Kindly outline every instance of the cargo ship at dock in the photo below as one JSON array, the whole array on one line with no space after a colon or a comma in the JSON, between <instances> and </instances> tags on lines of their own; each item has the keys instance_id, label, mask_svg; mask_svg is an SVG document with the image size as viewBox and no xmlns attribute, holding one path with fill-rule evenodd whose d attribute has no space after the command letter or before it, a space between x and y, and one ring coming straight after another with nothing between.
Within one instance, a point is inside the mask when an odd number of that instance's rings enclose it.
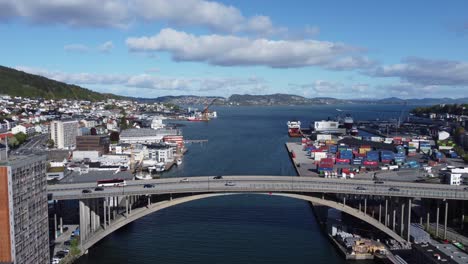
<instances>
[{"instance_id":1,"label":"cargo ship at dock","mask_svg":"<svg viewBox=\"0 0 468 264\"><path fill-rule=\"evenodd\" d=\"M288 129L288 133L290 137L302 137L301 124L301 122L299 121L288 121L287 123Z\"/></svg>"}]
</instances>

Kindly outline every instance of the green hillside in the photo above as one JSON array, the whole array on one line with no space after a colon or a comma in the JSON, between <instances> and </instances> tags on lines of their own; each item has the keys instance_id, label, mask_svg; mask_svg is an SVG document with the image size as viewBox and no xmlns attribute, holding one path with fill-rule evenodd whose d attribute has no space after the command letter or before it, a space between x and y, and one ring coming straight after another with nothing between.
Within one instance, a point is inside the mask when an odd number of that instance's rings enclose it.
<instances>
[{"instance_id":1,"label":"green hillside","mask_svg":"<svg viewBox=\"0 0 468 264\"><path fill-rule=\"evenodd\" d=\"M3 66L0 66L0 94L34 98L57 99L75 99L96 101L111 98L117 99L122 97L111 94L103 94L86 89L79 86L66 84L66 83L56 81L40 76L27 73Z\"/></svg>"}]
</instances>

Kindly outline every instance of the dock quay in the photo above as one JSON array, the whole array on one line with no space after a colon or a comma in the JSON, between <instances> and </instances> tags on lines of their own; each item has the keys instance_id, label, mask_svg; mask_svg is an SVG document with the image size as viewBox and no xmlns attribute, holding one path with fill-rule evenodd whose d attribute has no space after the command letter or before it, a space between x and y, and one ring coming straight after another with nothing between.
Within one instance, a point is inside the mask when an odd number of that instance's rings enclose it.
<instances>
[{"instance_id":1,"label":"dock quay","mask_svg":"<svg viewBox=\"0 0 468 264\"><path fill-rule=\"evenodd\" d=\"M337 239L330 234L328 232L327 220L328 208L324 206L310 202L309 204L316 219L320 226L320 228L323 234L328 237L328 238L336 249L337 249L340 254L344 256L346 260L358 261L361 260L374 260L374 255L370 253L351 254L343 245L339 243Z\"/></svg>"},{"instance_id":2,"label":"dock quay","mask_svg":"<svg viewBox=\"0 0 468 264\"><path fill-rule=\"evenodd\" d=\"M209 141L206 139L203 139L199 140L184 140L185 145L186 144L199 143L206 143Z\"/></svg>"},{"instance_id":3,"label":"dock quay","mask_svg":"<svg viewBox=\"0 0 468 264\"><path fill-rule=\"evenodd\" d=\"M318 174L315 172L316 166L305 154L302 147L301 142L287 142L285 145L292 161L298 176L305 177L318 177Z\"/></svg>"}]
</instances>

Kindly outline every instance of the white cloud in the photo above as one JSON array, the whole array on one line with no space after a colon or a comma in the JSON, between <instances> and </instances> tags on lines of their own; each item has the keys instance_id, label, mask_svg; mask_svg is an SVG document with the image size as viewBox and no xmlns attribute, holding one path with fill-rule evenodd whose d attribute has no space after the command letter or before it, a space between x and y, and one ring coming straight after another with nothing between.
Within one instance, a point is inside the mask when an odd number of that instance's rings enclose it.
<instances>
[{"instance_id":1,"label":"white cloud","mask_svg":"<svg viewBox=\"0 0 468 264\"><path fill-rule=\"evenodd\" d=\"M173 26L188 26L205 27L217 32L231 33L240 32L254 33L262 35L267 35L282 32L288 29L274 26L269 16L259 15L250 17L244 16L238 8L215 1L197 0L102 0L98 1L92 0L49 0L45 1L33 0L0 0L0 21L18 17L33 23L63 24L71 26L125 27L127 27L134 21L165 22Z\"/></svg>"},{"instance_id":2,"label":"white cloud","mask_svg":"<svg viewBox=\"0 0 468 264\"><path fill-rule=\"evenodd\" d=\"M229 35L207 35L197 36L167 28L152 36L134 37L128 38L126 42L129 49L136 52L169 52L175 61L192 61L205 62L213 65L230 66L257 65L279 68L289 68L309 66L320 66L336 70L347 69L367 68L372 62L368 59L355 55L349 58L353 53L358 53L359 49L340 43L312 40L271 40L263 38L254 39Z\"/></svg>"},{"instance_id":3,"label":"white cloud","mask_svg":"<svg viewBox=\"0 0 468 264\"><path fill-rule=\"evenodd\" d=\"M375 92L371 87L371 86L365 83L347 83L337 82L325 80L316 80L311 83L303 84L296 84L290 83L289 86L293 91L306 97L324 97L347 98L356 98L367 97Z\"/></svg>"},{"instance_id":4,"label":"white cloud","mask_svg":"<svg viewBox=\"0 0 468 264\"><path fill-rule=\"evenodd\" d=\"M83 44L69 44L64 46L64 50L68 52L86 53L87 52L90 50L89 47Z\"/></svg>"},{"instance_id":5,"label":"white cloud","mask_svg":"<svg viewBox=\"0 0 468 264\"><path fill-rule=\"evenodd\" d=\"M402 63L393 65L381 66L370 72L368 74L375 77L396 77L400 78L402 82L413 84L415 86L468 86L468 62L447 60L433 60L413 57L405 59Z\"/></svg>"},{"instance_id":6,"label":"white cloud","mask_svg":"<svg viewBox=\"0 0 468 264\"><path fill-rule=\"evenodd\" d=\"M113 45L112 41L107 41L105 42L100 45L99 45L98 49L99 51L104 53L108 53L113 49L114 45Z\"/></svg>"},{"instance_id":7,"label":"white cloud","mask_svg":"<svg viewBox=\"0 0 468 264\"><path fill-rule=\"evenodd\" d=\"M252 77L250 78L227 78L223 77L195 78L180 78L157 76L146 74L127 75L115 74L70 73L58 71L52 71L45 69L22 66L17 66L15 69L42 76L59 81L79 85L118 85L124 87L168 91L195 91L199 92L208 91L217 91L224 92L241 91L264 90L267 86L264 80Z\"/></svg>"},{"instance_id":8,"label":"white cloud","mask_svg":"<svg viewBox=\"0 0 468 264\"><path fill-rule=\"evenodd\" d=\"M10 19L16 17L23 18L33 23L63 24L71 26L110 26L123 27L129 24L130 19L128 9L127 1L113 0L102 0L98 1L92 0L49 0L45 1L31 0L0 0L0 8L7 8L8 12L0 12L0 19Z\"/></svg>"}]
</instances>

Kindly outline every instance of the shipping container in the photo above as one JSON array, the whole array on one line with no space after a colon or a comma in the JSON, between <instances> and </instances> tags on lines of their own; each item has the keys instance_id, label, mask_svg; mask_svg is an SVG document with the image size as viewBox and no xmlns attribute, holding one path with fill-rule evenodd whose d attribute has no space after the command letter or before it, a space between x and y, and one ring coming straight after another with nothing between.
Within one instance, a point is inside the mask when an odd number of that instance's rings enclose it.
<instances>
[{"instance_id":1,"label":"shipping container","mask_svg":"<svg viewBox=\"0 0 468 264\"><path fill-rule=\"evenodd\" d=\"M336 159L336 164L348 164L350 163L350 159Z\"/></svg>"},{"instance_id":2,"label":"shipping container","mask_svg":"<svg viewBox=\"0 0 468 264\"><path fill-rule=\"evenodd\" d=\"M371 161L367 160L363 162L363 165L369 167L376 167L378 166L378 162L376 161Z\"/></svg>"},{"instance_id":3,"label":"shipping container","mask_svg":"<svg viewBox=\"0 0 468 264\"><path fill-rule=\"evenodd\" d=\"M378 161L379 159L379 152L377 151L369 151L368 153L367 151L366 159L369 161Z\"/></svg>"}]
</instances>

